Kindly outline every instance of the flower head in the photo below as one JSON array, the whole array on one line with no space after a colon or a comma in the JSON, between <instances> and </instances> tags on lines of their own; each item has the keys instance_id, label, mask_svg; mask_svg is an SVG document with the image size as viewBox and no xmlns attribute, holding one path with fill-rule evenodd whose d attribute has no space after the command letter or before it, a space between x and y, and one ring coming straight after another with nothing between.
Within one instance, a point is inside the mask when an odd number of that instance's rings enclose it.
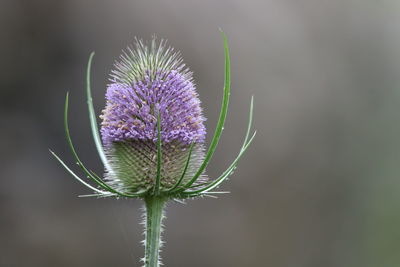
<instances>
[{"instance_id":1,"label":"flower head","mask_svg":"<svg viewBox=\"0 0 400 267\"><path fill-rule=\"evenodd\" d=\"M157 119L159 115L160 134L162 145L162 167L160 180L162 189L172 188L180 178L188 155L190 145L194 144L192 155L183 181L188 180L198 169L204 157L203 145L206 133L202 111L191 73L182 62L182 58L162 41L158 45L154 38L150 46L146 45L141 41L136 41L135 49L128 49L116 64L112 76L111 82L108 86L106 96L106 106L103 111L101 133L107 157L113 170L106 173L107 179L122 191L131 192L148 189L155 185L157 158L156 160L158 135L157 126ZM204 180L203 176L199 181Z\"/></svg>"}]
</instances>

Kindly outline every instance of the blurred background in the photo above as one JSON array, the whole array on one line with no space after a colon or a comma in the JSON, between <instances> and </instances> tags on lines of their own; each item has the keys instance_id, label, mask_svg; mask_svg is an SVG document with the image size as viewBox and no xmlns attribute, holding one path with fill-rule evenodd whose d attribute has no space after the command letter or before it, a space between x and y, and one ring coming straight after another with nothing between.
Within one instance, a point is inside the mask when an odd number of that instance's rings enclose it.
<instances>
[{"instance_id":1,"label":"blurred background","mask_svg":"<svg viewBox=\"0 0 400 267\"><path fill-rule=\"evenodd\" d=\"M225 30L230 42L232 62L232 92L230 109L223 137L208 172L213 178L226 168L238 151L244 135L251 94L255 96L255 127L259 134L233 176L221 189L233 192L218 199L208 198L188 201L186 205L171 203L168 207L164 239L167 243L162 252L164 266L216 266L325 267L336 266L391 267L400 266L400 29L400 1L382 0L338 1L304 0L195 1L179 0L152 1L118 0L113 1L87 0L54 1L2 0L0 4L0 241L0 266L20 267L75 266L141 266L139 260L143 255L142 238L142 203L138 200L91 199L77 197L90 192L70 177L48 153L49 147L74 166L64 138L62 118L65 93L70 90L70 123L73 139L84 162L101 174L102 167L91 138L84 89L86 63L91 50L96 52L92 74L95 109L99 113L104 105L105 87L114 61L135 36L148 39L155 33L180 51L193 72L206 115L209 141L216 123L222 95L224 65L223 44L217 28Z\"/></svg>"}]
</instances>

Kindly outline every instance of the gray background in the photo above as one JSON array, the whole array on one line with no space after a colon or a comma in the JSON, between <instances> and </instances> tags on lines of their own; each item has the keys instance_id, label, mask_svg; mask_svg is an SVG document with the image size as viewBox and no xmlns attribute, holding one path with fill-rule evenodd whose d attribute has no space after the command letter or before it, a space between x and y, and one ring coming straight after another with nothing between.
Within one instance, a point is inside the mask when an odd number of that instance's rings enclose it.
<instances>
[{"instance_id":1,"label":"gray background","mask_svg":"<svg viewBox=\"0 0 400 267\"><path fill-rule=\"evenodd\" d=\"M216 176L226 167L238 151L244 134L250 97L255 94L255 127L259 134L233 176L222 188L233 193L216 199L197 199L184 205L173 203L168 205L165 238L167 244L162 253L165 266L260 266L283 267L378 266L391 267L400 266L400 195L400 126L400 2L392 0L328 1L269 0L263 1L203 1L169 0L161 1L1 0L0 9L0 266L138 266L142 253L141 200L87 199L76 197L90 192L75 181L52 159L47 149L52 148L73 166L64 137L62 122L64 95L70 90L70 127L79 153L86 164L99 173L103 170L91 139L84 94L84 74L89 52L96 51L93 69L93 91L97 113L102 109L107 78L114 61L135 36L147 39L156 34L181 51L186 62L193 71L206 116L209 140L217 119L223 84L223 48L218 26L225 31L230 40L232 61L232 98L226 126L221 143L208 171L211 176Z\"/></svg>"}]
</instances>

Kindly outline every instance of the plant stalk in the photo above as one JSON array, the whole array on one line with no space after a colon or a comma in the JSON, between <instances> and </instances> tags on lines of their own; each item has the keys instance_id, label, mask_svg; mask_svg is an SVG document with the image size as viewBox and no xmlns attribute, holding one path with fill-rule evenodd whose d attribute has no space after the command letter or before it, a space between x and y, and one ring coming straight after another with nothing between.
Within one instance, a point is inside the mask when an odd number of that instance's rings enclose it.
<instances>
[{"instance_id":1,"label":"plant stalk","mask_svg":"<svg viewBox=\"0 0 400 267\"><path fill-rule=\"evenodd\" d=\"M163 210L166 200L165 198L158 196L150 196L145 198L146 211L145 248L145 267L159 267L160 261L159 253L160 253L161 242L162 220L164 216L163 214Z\"/></svg>"}]
</instances>

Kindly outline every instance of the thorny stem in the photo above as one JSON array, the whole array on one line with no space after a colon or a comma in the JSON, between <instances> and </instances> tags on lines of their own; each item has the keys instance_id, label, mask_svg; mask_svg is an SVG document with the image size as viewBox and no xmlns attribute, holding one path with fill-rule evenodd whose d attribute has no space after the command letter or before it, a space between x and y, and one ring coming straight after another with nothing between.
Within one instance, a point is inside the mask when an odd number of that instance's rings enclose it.
<instances>
[{"instance_id":1,"label":"thorny stem","mask_svg":"<svg viewBox=\"0 0 400 267\"><path fill-rule=\"evenodd\" d=\"M159 255L161 243L162 220L164 216L163 214L163 210L166 200L164 197L156 196L150 196L145 198L146 212L146 220L145 231L146 235L145 246L145 256L144 260L145 264L145 267L159 267L160 263L160 259Z\"/></svg>"}]
</instances>

